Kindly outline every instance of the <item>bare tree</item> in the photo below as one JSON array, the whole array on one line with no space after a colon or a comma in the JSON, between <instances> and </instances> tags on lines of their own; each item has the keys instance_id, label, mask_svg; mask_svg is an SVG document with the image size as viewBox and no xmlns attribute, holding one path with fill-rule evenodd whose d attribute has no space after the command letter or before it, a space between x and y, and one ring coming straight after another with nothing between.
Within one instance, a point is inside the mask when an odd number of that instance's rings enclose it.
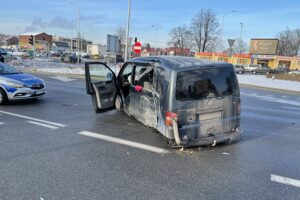
<instances>
[{"instance_id":1,"label":"bare tree","mask_svg":"<svg viewBox=\"0 0 300 200\"><path fill-rule=\"evenodd\" d=\"M120 50L119 54L121 55L124 55L126 43L126 31L125 27L121 26L119 26L116 30L116 36L118 36L119 40L119 52Z\"/></svg>"},{"instance_id":2,"label":"bare tree","mask_svg":"<svg viewBox=\"0 0 300 200\"><path fill-rule=\"evenodd\" d=\"M236 39L236 41L233 47L231 48L233 48L233 52L236 53L244 53L248 51L248 46L241 38L237 38L239 39Z\"/></svg>"},{"instance_id":3,"label":"bare tree","mask_svg":"<svg viewBox=\"0 0 300 200\"><path fill-rule=\"evenodd\" d=\"M278 55L285 56L297 56L299 52L300 48L300 30L299 28L292 30L287 27L286 30L283 31L278 33L277 36L279 40L278 49Z\"/></svg>"},{"instance_id":4,"label":"bare tree","mask_svg":"<svg viewBox=\"0 0 300 200\"><path fill-rule=\"evenodd\" d=\"M195 43L199 52L204 52L208 50L209 49L215 49L218 44L219 32L219 24L215 13L210 9L206 9L208 10L202 10L197 14L196 14L192 20L191 26L191 30L193 37Z\"/></svg>"},{"instance_id":5,"label":"bare tree","mask_svg":"<svg viewBox=\"0 0 300 200\"><path fill-rule=\"evenodd\" d=\"M183 26L179 26L172 29L170 33L171 37L171 40L169 44L175 47L180 49L180 54L183 55L184 55L184 49L187 48L192 48L192 37L191 33L188 29L186 25L181 25Z\"/></svg>"}]
</instances>

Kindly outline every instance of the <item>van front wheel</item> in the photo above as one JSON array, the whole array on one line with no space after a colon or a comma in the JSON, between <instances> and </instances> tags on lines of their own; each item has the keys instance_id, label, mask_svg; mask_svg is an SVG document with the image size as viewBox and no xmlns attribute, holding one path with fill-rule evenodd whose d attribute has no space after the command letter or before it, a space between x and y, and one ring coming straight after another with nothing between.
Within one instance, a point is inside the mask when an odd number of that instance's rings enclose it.
<instances>
[{"instance_id":1,"label":"van front wheel","mask_svg":"<svg viewBox=\"0 0 300 200\"><path fill-rule=\"evenodd\" d=\"M117 95L115 101L115 107L117 111L122 111L123 107L123 104L121 99L119 95Z\"/></svg>"}]
</instances>

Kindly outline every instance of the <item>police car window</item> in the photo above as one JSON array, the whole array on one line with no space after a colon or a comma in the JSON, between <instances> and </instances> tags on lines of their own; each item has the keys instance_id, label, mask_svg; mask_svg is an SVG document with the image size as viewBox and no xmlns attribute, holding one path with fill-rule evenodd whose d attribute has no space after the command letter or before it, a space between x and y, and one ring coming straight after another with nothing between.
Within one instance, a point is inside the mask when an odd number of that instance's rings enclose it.
<instances>
[{"instance_id":1,"label":"police car window","mask_svg":"<svg viewBox=\"0 0 300 200\"><path fill-rule=\"evenodd\" d=\"M92 83L96 83L110 81L112 80L113 76L112 72L105 66L101 64L93 64L89 66L90 76L91 81Z\"/></svg>"}]
</instances>

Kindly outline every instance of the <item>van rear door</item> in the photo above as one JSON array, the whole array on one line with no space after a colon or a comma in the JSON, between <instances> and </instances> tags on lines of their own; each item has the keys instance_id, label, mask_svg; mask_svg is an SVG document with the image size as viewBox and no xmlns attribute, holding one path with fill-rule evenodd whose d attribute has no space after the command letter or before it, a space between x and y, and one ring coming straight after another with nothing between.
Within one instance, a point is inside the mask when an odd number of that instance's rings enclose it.
<instances>
[{"instance_id":1,"label":"van rear door","mask_svg":"<svg viewBox=\"0 0 300 200\"><path fill-rule=\"evenodd\" d=\"M232 65L224 65L224 67L210 67L178 72L177 75L176 89L174 109L178 116L178 124L181 137L187 137L193 140L205 137L232 132L238 125L240 97L237 78Z\"/></svg>"}]
</instances>

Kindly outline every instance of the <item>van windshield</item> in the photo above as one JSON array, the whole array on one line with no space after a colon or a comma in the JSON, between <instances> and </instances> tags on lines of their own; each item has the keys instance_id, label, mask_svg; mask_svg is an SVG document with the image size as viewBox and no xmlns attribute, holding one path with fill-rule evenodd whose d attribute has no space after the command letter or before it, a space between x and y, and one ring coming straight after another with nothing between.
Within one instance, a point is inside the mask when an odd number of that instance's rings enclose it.
<instances>
[{"instance_id":1,"label":"van windshield","mask_svg":"<svg viewBox=\"0 0 300 200\"><path fill-rule=\"evenodd\" d=\"M238 91L238 84L235 73L232 67L219 67L221 68L200 69L188 71L183 71L178 73L177 75L176 96L176 100L184 101L199 100L209 98L213 98L226 96L234 94Z\"/></svg>"}]
</instances>

